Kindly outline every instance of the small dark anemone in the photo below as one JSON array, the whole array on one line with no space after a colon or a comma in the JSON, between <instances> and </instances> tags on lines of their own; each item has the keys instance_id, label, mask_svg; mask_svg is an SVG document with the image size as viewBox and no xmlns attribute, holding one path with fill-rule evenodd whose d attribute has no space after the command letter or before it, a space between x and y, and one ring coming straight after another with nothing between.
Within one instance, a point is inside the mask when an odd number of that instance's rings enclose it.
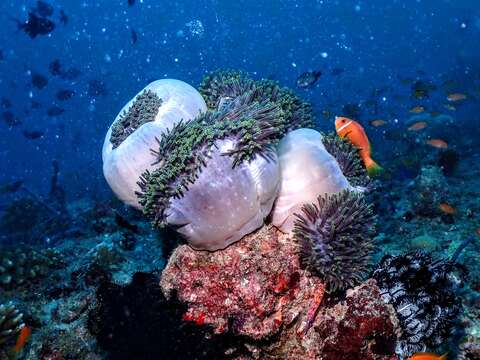
<instances>
[{"instance_id":1,"label":"small dark anemone","mask_svg":"<svg viewBox=\"0 0 480 360\"><path fill-rule=\"evenodd\" d=\"M159 107L162 105L162 101L155 93L150 90L146 90L137 96L132 105L120 115L119 119L113 124L110 140L114 149L118 147L121 143L137 129L144 124L153 121L158 112Z\"/></svg>"},{"instance_id":2,"label":"small dark anemone","mask_svg":"<svg viewBox=\"0 0 480 360\"><path fill-rule=\"evenodd\" d=\"M302 214L297 214L294 229L294 235L299 244L301 260L306 269L316 274L324 280L331 291L344 290L361 282L369 269L370 261L370 256L373 250L372 237L374 233L375 218L371 205L367 203L362 195L349 191L344 191L337 194L318 196L318 204L307 204L302 207Z\"/></svg>"},{"instance_id":3,"label":"small dark anemone","mask_svg":"<svg viewBox=\"0 0 480 360\"><path fill-rule=\"evenodd\" d=\"M354 145L338 136L334 133L327 134L324 134L322 142L326 149L336 160L339 165L342 172L352 186L359 186L366 187L370 185L371 181L364 166L363 165L357 149Z\"/></svg>"},{"instance_id":4,"label":"small dark anemone","mask_svg":"<svg viewBox=\"0 0 480 360\"><path fill-rule=\"evenodd\" d=\"M374 271L372 275L380 289L383 301L394 306L402 331L396 346L396 353L402 358L407 358L417 352L421 352L427 349L434 349L448 341L452 334L461 309L461 300L456 291L463 283L462 279L466 274L464 269L453 260L441 259L436 259L426 252L418 251L395 256L389 255L384 256Z\"/></svg>"},{"instance_id":5,"label":"small dark anemone","mask_svg":"<svg viewBox=\"0 0 480 360\"><path fill-rule=\"evenodd\" d=\"M171 198L180 198L197 179L202 169L207 163L209 153L217 140L230 139L234 142L235 146L227 155L231 156L234 167L245 161L249 161L258 155L271 159L273 155L273 147L283 134L282 120L282 112L276 104L268 102L259 103L251 101L252 92L247 92L219 111L210 110L201 114L196 118L188 122L180 122L158 140L158 149L151 150L158 162L162 162L162 167L152 172L145 172L138 183L141 191L136 194L145 214L153 219L154 224L161 227L166 225L164 213Z\"/></svg>"},{"instance_id":6,"label":"small dark anemone","mask_svg":"<svg viewBox=\"0 0 480 360\"><path fill-rule=\"evenodd\" d=\"M237 97L251 91L255 95L251 97L251 101L260 102L268 101L275 103L280 106L284 114L285 129L288 131L304 127L313 127L314 123L313 116L313 112L311 104L303 101L299 98L289 89L281 86L275 81L264 79L257 81L250 78L243 72L230 70L228 71L217 71L205 77L200 86L200 91L210 109L217 109Z\"/></svg>"}]
</instances>

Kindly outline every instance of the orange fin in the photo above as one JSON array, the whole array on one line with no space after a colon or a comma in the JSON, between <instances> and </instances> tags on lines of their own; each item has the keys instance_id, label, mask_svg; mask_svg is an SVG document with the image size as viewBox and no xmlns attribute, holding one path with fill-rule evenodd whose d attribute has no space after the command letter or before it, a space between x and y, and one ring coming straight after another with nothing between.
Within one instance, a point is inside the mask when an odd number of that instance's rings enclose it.
<instances>
[{"instance_id":1,"label":"orange fin","mask_svg":"<svg viewBox=\"0 0 480 360\"><path fill-rule=\"evenodd\" d=\"M365 161L365 164L367 172L370 177L374 177L379 175L380 174L384 171L382 167L376 163L373 159L369 158L369 159Z\"/></svg>"}]
</instances>

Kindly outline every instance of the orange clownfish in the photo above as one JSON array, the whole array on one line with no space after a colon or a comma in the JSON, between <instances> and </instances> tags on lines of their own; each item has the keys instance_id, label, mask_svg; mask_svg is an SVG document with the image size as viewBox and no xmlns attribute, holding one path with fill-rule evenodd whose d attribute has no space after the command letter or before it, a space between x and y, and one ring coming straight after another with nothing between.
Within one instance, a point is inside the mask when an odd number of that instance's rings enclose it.
<instances>
[{"instance_id":1,"label":"orange clownfish","mask_svg":"<svg viewBox=\"0 0 480 360\"><path fill-rule=\"evenodd\" d=\"M417 353L410 357L408 360L446 360L447 358L447 353L444 354L440 356L433 353L425 352L421 352L423 353Z\"/></svg>"},{"instance_id":2,"label":"orange clownfish","mask_svg":"<svg viewBox=\"0 0 480 360\"><path fill-rule=\"evenodd\" d=\"M378 175L383 170L371 157L371 146L364 129L359 123L351 119L343 117L335 117L335 126L338 136L348 139L359 150L359 154L370 176Z\"/></svg>"}]
</instances>

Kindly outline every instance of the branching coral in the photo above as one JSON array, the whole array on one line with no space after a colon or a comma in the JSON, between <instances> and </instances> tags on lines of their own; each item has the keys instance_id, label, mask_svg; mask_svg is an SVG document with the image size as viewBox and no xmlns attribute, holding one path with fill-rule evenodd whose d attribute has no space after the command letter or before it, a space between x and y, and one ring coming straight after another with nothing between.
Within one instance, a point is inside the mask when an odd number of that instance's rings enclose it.
<instances>
[{"instance_id":1,"label":"branching coral","mask_svg":"<svg viewBox=\"0 0 480 360\"><path fill-rule=\"evenodd\" d=\"M411 356L413 353L435 348L444 343L450 336L461 307L461 301L454 291L461 283L457 273L460 269L457 264L449 260L437 260L425 252L415 252L397 256L386 255L373 273L373 277L381 290L383 300L395 308L403 332L398 340L396 352L402 359Z\"/></svg>"},{"instance_id":2,"label":"branching coral","mask_svg":"<svg viewBox=\"0 0 480 360\"><path fill-rule=\"evenodd\" d=\"M325 148L337 161L344 175L352 186L367 186L370 182L367 172L361 161L358 151L351 142L344 140L334 133L323 135L322 141Z\"/></svg>"},{"instance_id":3,"label":"branching coral","mask_svg":"<svg viewBox=\"0 0 480 360\"><path fill-rule=\"evenodd\" d=\"M136 97L129 109L124 111L114 123L112 126L111 141L114 149L116 148L139 127L148 122L154 121L159 109L162 104L162 101L155 92L149 90L145 90Z\"/></svg>"},{"instance_id":4,"label":"branching coral","mask_svg":"<svg viewBox=\"0 0 480 360\"><path fill-rule=\"evenodd\" d=\"M205 77L200 86L200 91L210 109L217 109L237 97L247 92L253 92L251 100L258 102L269 101L278 105L283 112L283 119L286 131L304 127L312 127L313 121L312 107L309 103L301 101L291 90L285 87L281 87L274 81L265 79L258 81L252 80L244 73L237 71L217 71Z\"/></svg>"},{"instance_id":5,"label":"branching coral","mask_svg":"<svg viewBox=\"0 0 480 360\"><path fill-rule=\"evenodd\" d=\"M216 111L208 111L188 123L181 122L159 140L157 149L153 151L160 166L156 171L143 173L139 183L141 190L137 195L144 212L159 226L170 224L179 226L192 225L184 231L189 240L198 239L197 247L203 248L202 241L209 235L211 244L206 248L210 250L224 247L261 225L264 219L269 213L278 188L278 166L273 146L282 134L284 129L281 122L282 112L277 105L267 102L260 103L252 101L253 92L247 92L220 110ZM207 227L214 227L216 222L224 229L224 233L217 227L215 232L207 231ZM188 192L187 202L192 202L187 206L182 200ZM232 229L239 233L232 237ZM205 233L200 234L198 229L204 229ZM214 245L216 235L218 243Z\"/></svg>"},{"instance_id":6,"label":"branching coral","mask_svg":"<svg viewBox=\"0 0 480 360\"><path fill-rule=\"evenodd\" d=\"M60 255L57 251L52 249L38 250L26 247L21 247L13 250L6 249L2 249L0 257L0 288L11 289L20 286L26 285L30 282L37 280L48 275L51 269L62 267L64 263Z\"/></svg>"},{"instance_id":7,"label":"branching coral","mask_svg":"<svg viewBox=\"0 0 480 360\"><path fill-rule=\"evenodd\" d=\"M338 194L327 195L318 197L318 203L304 205L301 214L297 214L294 230L294 235L299 244L302 262L308 270L320 276L328 285L331 291L342 290L354 286L362 280L368 269L373 245L372 240L375 218L371 209L371 205L367 204L362 196L348 191L344 191Z\"/></svg>"},{"instance_id":8,"label":"branching coral","mask_svg":"<svg viewBox=\"0 0 480 360\"><path fill-rule=\"evenodd\" d=\"M18 333L24 324L23 323L23 314L11 303L6 305L0 304L0 348L9 340Z\"/></svg>"}]
</instances>

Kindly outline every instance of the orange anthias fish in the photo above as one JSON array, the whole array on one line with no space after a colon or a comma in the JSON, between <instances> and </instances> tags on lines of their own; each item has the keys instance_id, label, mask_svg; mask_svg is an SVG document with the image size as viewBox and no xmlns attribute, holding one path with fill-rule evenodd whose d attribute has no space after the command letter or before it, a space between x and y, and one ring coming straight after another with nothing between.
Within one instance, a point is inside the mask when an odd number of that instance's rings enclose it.
<instances>
[{"instance_id":1,"label":"orange anthias fish","mask_svg":"<svg viewBox=\"0 0 480 360\"><path fill-rule=\"evenodd\" d=\"M454 207L447 203L442 203L439 205L439 209L444 213L448 215L452 215L456 214L457 211L456 210Z\"/></svg>"},{"instance_id":2,"label":"orange anthias fish","mask_svg":"<svg viewBox=\"0 0 480 360\"><path fill-rule=\"evenodd\" d=\"M420 121L418 122L417 122L408 127L408 130L411 131L418 131L426 128L428 124L424 121Z\"/></svg>"},{"instance_id":3,"label":"orange anthias fish","mask_svg":"<svg viewBox=\"0 0 480 360\"><path fill-rule=\"evenodd\" d=\"M371 125L375 127L376 127L382 126L388 123L386 121L381 119L376 119L378 120L374 120L370 122Z\"/></svg>"},{"instance_id":4,"label":"orange anthias fish","mask_svg":"<svg viewBox=\"0 0 480 360\"><path fill-rule=\"evenodd\" d=\"M421 113L425 111L425 108L422 106L417 106L413 107L413 108L409 110L409 112L414 113Z\"/></svg>"},{"instance_id":5,"label":"orange anthias fish","mask_svg":"<svg viewBox=\"0 0 480 360\"><path fill-rule=\"evenodd\" d=\"M453 102L464 100L468 97L464 94L460 93L452 93L447 96L447 100Z\"/></svg>"},{"instance_id":6,"label":"orange anthias fish","mask_svg":"<svg viewBox=\"0 0 480 360\"><path fill-rule=\"evenodd\" d=\"M440 356L433 353L425 352L421 352L423 353L417 353L410 357L408 360L446 360L447 358L447 353L444 354Z\"/></svg>"},{"instance_id":7,"label":"orange anthias fish","mask_svg":"<svg viewBox=\"0 0 480 360\"><path fill-rule=\"evenodd\" d=\"M359 154L367 170L368 174L372 176L377 175L383 170L371 157L371 146L364 129L359 123L351 119L343 117L335 117L335 125L336 131L339 137L348 139L359 150Z\"/></svg>"},{"instance_id":8,"label":"orange anthias fish","mask_svg":"<svg viewBox=\"0 0 480 360\"><path fill-rule=\"evenodd\" d=\"M433 147L441 149L447 149L448 147L448 143L443 140L439 139L430 139L432 140L427 140L426 143L427 144Z\"/></svg>"},{"instance_id":9,"label":"orange anthias fish","mask_svg":"<svg viewBox=\"0 0 480 360\"><path fill-rule=\"evenodd\" d=\"M31 328L28 326L24 326L20 331L17 341L15 345L12 350L12 352L16 355L24 348L30 337L31 332Z\"/></svg>"}]
</instances>

